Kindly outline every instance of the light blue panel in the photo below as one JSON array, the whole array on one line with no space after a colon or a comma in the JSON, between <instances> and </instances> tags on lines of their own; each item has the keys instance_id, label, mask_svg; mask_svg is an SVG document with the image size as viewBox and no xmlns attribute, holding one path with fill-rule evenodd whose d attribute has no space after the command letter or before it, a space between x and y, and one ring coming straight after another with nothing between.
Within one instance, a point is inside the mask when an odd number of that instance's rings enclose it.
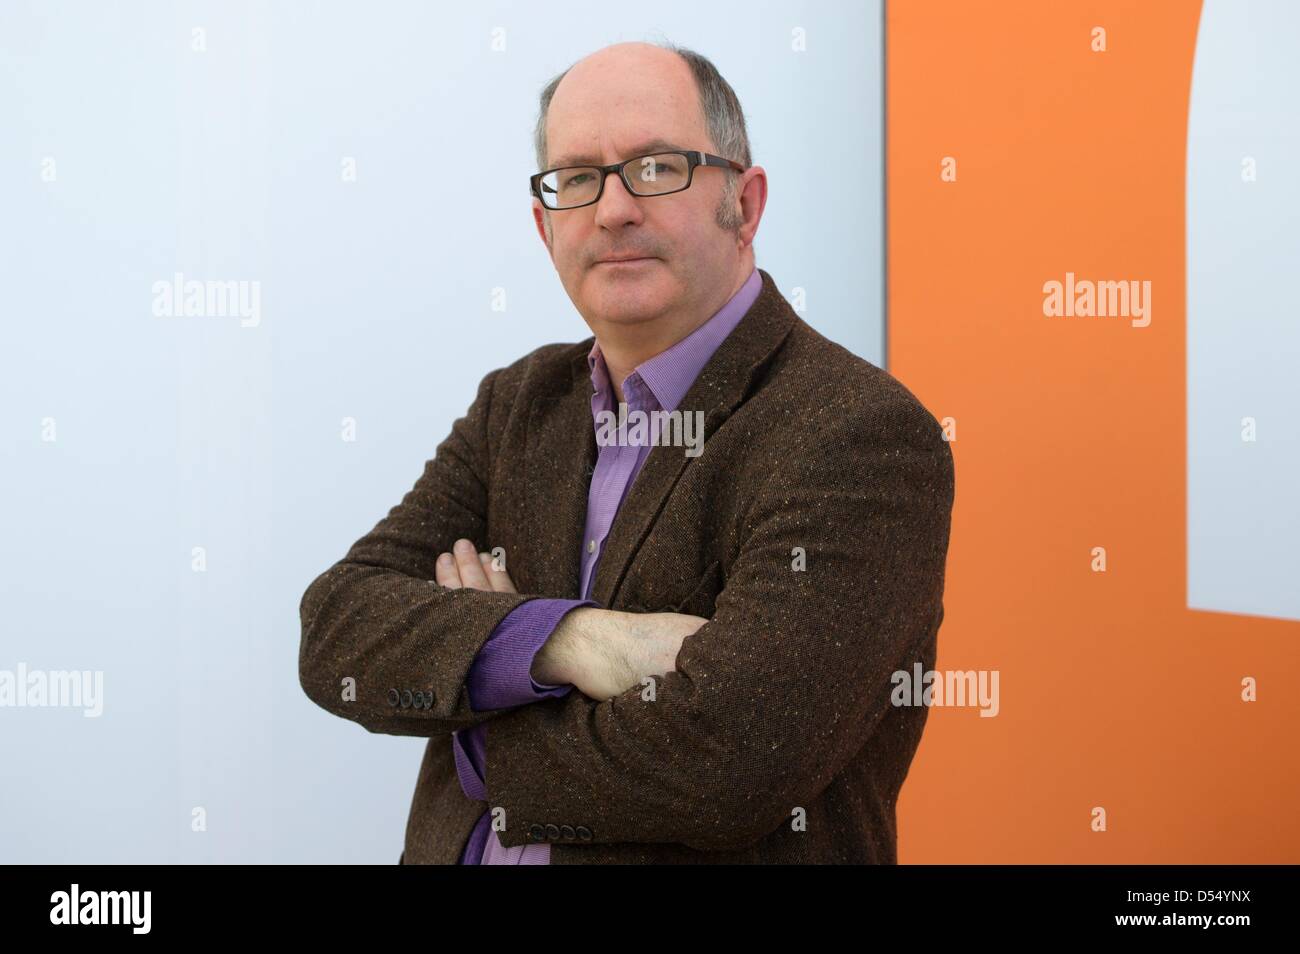
<instances>
[{"instance_id":1,"label":"light blue panel","mask_svg":"<svg viewBox=\"0 0 1300 954\"><path fill-rule=\"evenodd\" d=\"M1190 608L1300 620L1300 561L1295 552L1300 525L1300 317L1294 286L1300 262L1300 63L1296 56L1300 27L1300 6L1290 0L1205 0L1200 21L1191 94L1187 172L1188 603ZM1243 440L1245 418L1254 420L1255 440Z\"/></svg>"},{"instance_id":2,"label":"light blue panel","mask_svg":"<svg viewBox=\"0 0 1300 954\"><path fill-rule=\"evenodd\" d=\"M789 296L802 287L811 324L878 364L881 360L880 3L711 5L672 0L649 7L536 4L149 2L5 2L0 9L0 294L7 345L0 349L0 421L6 494L2 520L0 669L102 671L103 715L90 719L73 709L0 708L0 862L397 862L424 740L370 734L313 706L297 685L298 605L305 586L403 497L486 373L549 341L579 341L590 333L564 291L534 230L524 185L533 168L531 135L541 86L569 63L613 41L666 38L709 55L736 89L747 112L755 162L767 168L771 189L756 256ZM221 316L156 315L154 283L182 279L239 282L259 293L257 314L229 306ZM481 190L438 186L448 156L469 150L479 158ZM507 312L490 310L495 287L507 290ZM505 28L506 51L489 46L496 27ZM344 158L355 159L356 182L343 181ZM356 441L341 439L344 418L355 420ZM203 810L207 831L193 831L194 809ZM791 48L797 28L806 36L806 52Z\"/></svg>"}]
</instances>

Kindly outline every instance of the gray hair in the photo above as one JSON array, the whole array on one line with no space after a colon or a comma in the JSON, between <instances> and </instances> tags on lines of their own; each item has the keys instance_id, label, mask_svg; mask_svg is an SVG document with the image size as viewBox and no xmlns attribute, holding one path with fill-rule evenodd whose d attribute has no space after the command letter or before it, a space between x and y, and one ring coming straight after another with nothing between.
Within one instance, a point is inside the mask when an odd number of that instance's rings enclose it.
<instances>
[{"instance_id":1,"label":"gray hair","mask_svg":"<svg viewBox=\"0 0 1300 954\"><path fill-rule=\"evenodd\" d=\"M719 155L737 162L748 169L752 164L750 147L743 110L734 90L709 59L692 50L664 41L650 44L675 53L685 61L693 74L707 131ZM547 169L548 151L546 127L550 104L558 86L569 71L569 67L549 81L541 92L539 116L534 133L535 156L538 170ZM740 213L736 207L736 172L728 169L721 200L715 213L719 226L728 231L738 231L741 222ZM549 238L549 211L543 211Z\"/></svg>"}]
</instances>

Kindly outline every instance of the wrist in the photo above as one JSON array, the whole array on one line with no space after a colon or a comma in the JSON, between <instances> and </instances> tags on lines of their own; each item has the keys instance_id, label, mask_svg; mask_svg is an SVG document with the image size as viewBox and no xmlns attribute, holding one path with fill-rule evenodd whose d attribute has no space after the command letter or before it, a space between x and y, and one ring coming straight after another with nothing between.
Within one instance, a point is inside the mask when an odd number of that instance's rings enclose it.
<instances>
[{"instance_id":1,"label":"wrist","mask_svg":"<svg viewBox=\"0 0 1300 954\"><path fill-rule=\"evenodd\" d=\"M530 672L532 679L541 684L575 684L588 663L587 659L592 642L593 614L604 612L591 607L579 607L570 611L563 616L546 642L535 655Z\"/></svg>"}]
</instances>

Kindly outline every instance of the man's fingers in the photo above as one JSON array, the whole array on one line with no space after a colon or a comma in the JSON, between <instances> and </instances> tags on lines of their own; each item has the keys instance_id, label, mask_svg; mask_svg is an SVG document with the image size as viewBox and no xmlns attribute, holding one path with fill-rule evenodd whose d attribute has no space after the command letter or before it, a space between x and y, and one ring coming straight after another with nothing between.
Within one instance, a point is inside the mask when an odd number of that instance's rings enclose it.
<instances>
[{"instance_id":1,"label":"man's fingers","mask_svg":"<svg viewBox=\"0 0 1300 954\"><path fill-rule=\"evenodd\" d=\"M507 572L503 569L498 570L494 568L494 557L489 553L480 553L479 558L481 566L490 583L493 590L499 592L515 593L517 592Z\"/></svg>"},{"instance_id":2,"label":"man's fingers","mask_svg":"<svg viewBox=\"0 0 1300 954\"><path fill-rule=\"evenodd\" d=\"M442 553L435 564L435 578L437 583L447 588L454 589L462 588L462 583L455 559L450 553Z\"/></svg>"},{"instance_id":3,"label":"man's fingers","mask_svg":"<svg viewBox=\"0 0 1300 954\"><path fill-rule=\"evenodd\" d=\"M493 557L487 553L476 553L471 541L462 539L456 541L452 553L441 554L435 564L435 579L441 585L449 589L469 588L486 591L517 593L507 571L493 569Z\"/></svg>"},{"instance_id":4,"label":"man's fingers","mask_svg":"<svg viewBox=\"0 0 1300 954\"><path fill-rule=\"evenodd\" d=\"M462 585L473 589L489 591L493 589L486 576L478 556L478 552L470 540L460 538L454 545L453 552Z\"/></svg>"}]
</instances>

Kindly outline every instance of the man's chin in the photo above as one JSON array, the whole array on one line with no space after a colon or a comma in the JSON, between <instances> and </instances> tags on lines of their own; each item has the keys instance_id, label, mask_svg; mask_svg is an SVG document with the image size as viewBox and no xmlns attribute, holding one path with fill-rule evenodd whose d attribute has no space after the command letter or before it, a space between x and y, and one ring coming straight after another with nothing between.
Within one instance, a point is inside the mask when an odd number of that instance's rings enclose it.
<instances>
[{"instance_id":1,"label":"man's chin","mask_svg":"<svg viewBox=\"0 0 1300 954\"><path fill-rule=\"evenodd\" d=\"M607 309L597 307L594 312L599 315L601 321L608 326L631 327L652 322L662 316L662 310L651 307L642 308L628 307L626 303L619 302Z\"/></svg>"},{"instance_id":2,"label":"man's chin","mask_svg":"<svg viewBox=\"0 0 1300 954\"><path fill-rule=\"evenodd\" d=\"M671 304L670 290L662 282L624 277L608 278L598 274L589 276L585 289L587 301L596 312L608 316L606 320L620 322L633 322L647 319L662 314Z\"/></svg>"}]
</instances>

